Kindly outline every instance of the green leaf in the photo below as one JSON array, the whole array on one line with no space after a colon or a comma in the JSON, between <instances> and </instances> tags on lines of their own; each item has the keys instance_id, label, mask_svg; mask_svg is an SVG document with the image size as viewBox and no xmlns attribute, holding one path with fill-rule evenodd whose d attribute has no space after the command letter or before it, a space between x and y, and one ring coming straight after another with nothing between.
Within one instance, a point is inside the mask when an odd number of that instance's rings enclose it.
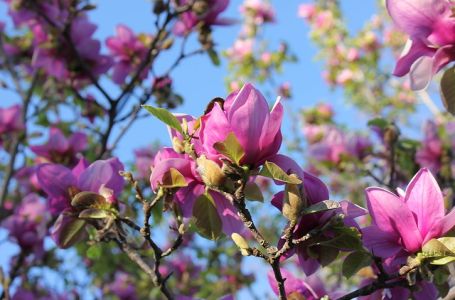
<instances>
[{"instance_id":1,"label":"green leaf","mask_svg":"<svg viewBox=\"0 0 455 300\"><path fill-rule=\"evenodd\" d=\"M275 163L266 161L263 167L259 173L259 175L266 177L272 178L272 179L283 182L293 184L301 184L302 182L301 180L295 177L289 175L277 165Z\"/></svg>"},{"instance_id":2,"label":"green leaf","mask_svg":"<svg viewBox=\"0 0 455 300\"><path fill-rule=\"evenodd\" d=\"M338 202L331 200L326 200L319 202L310 206L306 208L302 211L302 215L305 215L317 213L331 210L336 209L340 207L340 205Z\"/></svg>"},{"instance_id":3,"label":"green leaf","mask_svg":"<svg viewBox=\"0 0 455 300\"><path fill-rule=\"evenodd\" d=\"M220 64L220 59L217 52L212 48L211 48L207 50L208 56L209 54L210 59L214 65L219 66Z\"/></svg>"},{"instance_id":4,"label":"green leaf","mask_svg":"<svg viewBox=\"0 0 455 300\"><path fill-rule=\"evenodd\" d=\"M371 256L367 253L363 251L356 251L351 253L344 259L342 267L342 272L344 276L348 279L358 272L361 269L367 266L371 265L372 261Z\"/></svg>"},{"instance_id":5,"label":"green leaf","mask_svg":"<svg viewBox=\"0 0 455 300\"><path fill-rule=\"evenodd\" d=\"M318 259L317 259L322 266L324 267L329 265L337 258L339 254L339 250L335 248L329 247L320 247L318 255Z\"/></svg>"},{"instance_id":6,"label":"green leaf","mask_svg":"<svg viewBox=\"0 0 455 300\"><path fill-rule=\"evenodd\" d=\"M112 215L109 211L101 209L95 208L87 208L79 213L78 217L82 219L103 219L112 216Z\"/></svg>"},{"instance_id":7,"label":"green leaf","mask_svg":"<svg viewBox=\"0 0 455 300\"><path fill-rule=\"evenodd\" d=\"M194 204L193 209L193 217L195 221L196 228L199 234L204 237L211 240L217 240L221 236L222 232L222 222L218 214L213 198L208 194L203 194L197 198Z\"/></svg>"},{"instance_id":8,"label":"green leaf","mask_svg":"<svg viewBox=\"0 0 455 300\"><path fill-rule=\"evenodd\" d=\"M187 183L184 177L178 170L174 168L170 168L168 172L165 173L162 180L162 184L160 184L161 187L168 188L186 187Z\"/></svg>"},{"instance_id":9,"label":"green leaf","mask_svg":"<svg viewBox=\"0 0 455 300\"><path fill-rule=\"evenodd\" d=\"M451 67L445 71L441 79L440 85L441 97L443 101L443 103L448 112L450 112L453 116L455 113L455 67Z\"/></svg>"},{"instance_id":10,"label":"green leaf","mask_svg":"<svg viewBox=\"0 0 455 300\"><path fill-rule=\"evenodd\" d=\"M371 120L366 124L369 126L375 126L381 128L379 129L384 129L391 123L387 120L382 118L376 118Z\"/></svg>"},{"instance_id":11,"label":"green leaf","mask_svg":"<svg viewBox=\"0 0 455 300\"><path fill-rule=\"evenodd\" d=\"M363 248L361 240L361 235L359 231L354 227L336 227L330 229L335 233L335 237L332 239L320 242L317 244L327 246L342 250L362 250Z\"/></svg>"},{"instance_id":12,"label":"green leaf","mask_svg":"<svg viewBox=\"0 0 455 300\"><path fill-rule=\"evenodd\" d=\"M455 256L455 253L445 246L444 243L436 239L432 239L426 243L422 248L422 253L423 257L427 258L440 257L451 256Z\"/></svg>"},{"instance_id":13,"label":"green leaf","mask_svg":"<svg viewBox=\"0 0 455 300\"><path fill-rule=\"evenodd\" d=\"M85 224L86 226L86 221L81 219L75 219L68 223L62 224L63 228L60 229L60 233L58 237L59 240L58 243L61 248L65 249L72 246L73 245L78 242L84 232Z\"/></svg>"},{"instance_id":14,"label":"green leaf","mask_svg":"<svg viewBox=\"0 0 455 300\"><path fill-rule=\"evenodd\" d=\"M225 156L233 162L239 165L241 160L245 154L244 150L240 144L237 138L233 132L230 132L227 136L225 140L222 142L218 142L214 144L214 148L221 154Z\"/></svg>"},{"instance_id":15,"label":"green leaf","mask_svg":"<svg viewBox=\"0 0 455 300\"><path fill-rule=\"evenodd\" d=\"M93 245L92 245L87 249L86 254L86 255L89 259L96 260L100 258L102 253L102 249L101 245L97 244Z\"/></svg>"},{"instance_id":16,"label":"green leaf","mask_svg":"<svg viewBox=\"0 0 455 300\"><path fill-rule=\"evenodd\" d=\"M264 202L264 198L262 192L260 188L257 184L253 182L250 182L246 184L244 191L245 197L250 200L255 201Z\"/></svg>"},{"instance_id":17,"label":"green leaf","mask_svg":"<svg viewBox=\"0 0 455 300\"><path fill-rule=\"evenodd\" d=\"M455 261L455 256L446 256L444 257L431 259L430 264L435 265L445 265L454 261Z\"/></svg>"},{"instance_id":18,"label":"green leaf","mask_svg":"<svg viewBox=\"0 0 455 300\"><path fill-rule=\"evenodd\" d=\"M170 127L176 130L182 134L183 134L183 130L181 125L178 119L171 113L167 110L163 108L154 107L149 105L143 105L142 107L144 108L151 114Z\"/></svg>"}]
</instances>

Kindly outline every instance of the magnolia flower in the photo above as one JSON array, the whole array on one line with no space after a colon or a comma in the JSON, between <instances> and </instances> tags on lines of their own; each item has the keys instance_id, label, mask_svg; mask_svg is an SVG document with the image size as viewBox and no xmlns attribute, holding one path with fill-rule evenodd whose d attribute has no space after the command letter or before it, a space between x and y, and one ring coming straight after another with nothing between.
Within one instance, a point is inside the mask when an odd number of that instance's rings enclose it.
<instances>
[{"instance_id":1,"label":"magnolia flower","mask_svg":"<svg viewBox=\"0 0 455 300\"><path fill-rule=\"evenodd\" d=\"M432 239L444 236L455 224L455 209L445 216L444 200L443 195L435 179L429 171L424 168L419 171L410 182L405 192L401 191L398 195L378 187L371 187L366 189L366 193L368 209L372 219L372 225L362 229L365 246L375 255L384 259L387 266L394 267L406 262L407 257L419 251L425 243Z\"/></svg>"},{"instance_id":2,"label":"magnolia flower","mask_svg":"<svg viewBox=\"0 0 455 300\"><path fill-rule=\"evenodd\" d=\"M41 68L49 75L63 80L71 78L76 80L75 84L79 84L83 82L87 79L85 74L71 69L73 62L74 56L66 44L61 44L49 46L51 37L46 36L45 40L35 43L35 47L32 62L33 68ZM111 67L112 63L111 57L100 54L101 46L101 42L92 37L98 26L91 23L84 17L79 17L73 21L69 35L70 35L71 41L82 61L89 66L93 76L97 77L106 72Z\"/></svg>"},{"instance_id":3,"label":"magnolia flower","mask_svg":"<svg viewBox=\"0 0 455 300\"><path fill-rule=\"evenodd\" d=\"M48 140L45 144L41 145L30 146L30 148L35 154L44 159L51 162L66 164L73 164L77 162L76 155L87 148L87 137L84 133L80 132L76 132L72 134L69 138L66 138L60 129L55 127L51 127Z\"/></svg>"},{"instance_id":4,"label":"magnolia flower","mask_svg":"<svg viewBox=\"0 0 455 300\"><path fill-rule=\"evenodd\" d=\"M97 193L105 198L106 203L111 204L116 204L119 195L123 188L124 180L118 172L124 169L122 163L117 158L113 158L106 160L99 160L89 165L83 158L72 170L57 164L44 164L39 167L37 172L38 180L43 190L47 194L51 213L59 216L52 229L51 236L58 246L64 248L70 246L70 244L65 244L62 240L68 227L73 225L73 223L79 221L74 213L74 209L71 205L72 197L78 193L85 191ZM82 220L78 236L84 234Z\"/></svg>"},{"instance_id":5,"label":"magnolia flower","mask_svg":"<svg viewBox=\"0 0 455 300\"><path fill-rule=\"evenodd\" d=\"M316 300L321 298L326 295L330 296L330 299L334 298L335 299L339 293L338 292L334 293L326 291L324 284L320 278L314 275L307 277L303 280L297 278L291 273L281 268L281 273L285 281L284 283L287 296L296 296L290 298L295 299ZM269 271L267 275L269 283L272 288L273 292L277 295L279 295L279 291L278 286L276 280L272 271Z\"/></svg>"},{"instance_id":6,"label":"magnolia flower","mask_svg":"<svg viewBox=\"0 0 455 300\"><path fill-rule=\"evenodd\" d=\"M115 63L113 69L113 81L117 84L123 84L126 78L131 72L135 70L144 59L147 53L147 48L142 40L131 31L131 29L124 25L118 25L116 29L116 36L110 37L106 40L106 44L111 54L115 60ZM147 75L147 71L141 73L141 79L145 79Z\"/></svg>"},{"instance_id":7,"label":"magnolia flower","mask_svg":"<svg viewBox=\"0 0 455 300\"><path fill-rule=\"evenodd\" d=\"M0 134L9 133L15 131L17 131L23 129L24 125L22 121L21 115L22 107L19 105L13 105L13 106L6 108L0 108Z\"/></svg>"},{"instance_id":8,"label":"magnolia flower","mask_svg":"<svg viewBox=\"0 0 455 300\"><path fill-rule=\"evenodd\" d=\"M139 299L136 290L133 279L129 274L119 271L115 275L115 280L106 287L108 291L118 297L119 300L135 300Z\"/></svg>"},{"instance_id":9,"label":"magnolia flower","mask_svg":"<svg viewBox=\"0 0 455 300\"><path fill-rule=\"evenodd\" d=\"M407 288L398 286L396 287L384 289L380 289L374 292L367 296L363 296L359 297L359 300L391 300L404 299L427 300L433 300L438 299L438 291L434 285L431 282L422 280L416 283L414 292ZM369 278L364 280L360 284L360 288L372 283L374 280L373 278Z\"/></svg>"},{"instance_id":10,"label":"magnolia flower","mask_svg":"<svg viewBox=\"0 0 455 300\"><path fill-rule=\"evenodd\" d=\"M0 225L9 231L9 237L16 241L19 246L24 249L33 250L35 254L39 255L44 253L43 244L43 240L47 233L47 224L50 220L51 216L48 211L46 204L37 194L30 194L25 197L17 208L14 214L5 219Z\"/></svg>"},{"instance_id":11,"label":"magnolia flower","mask_svg":"<svg viewBox=\"0 0 455 300\"><path fill-rule=\"evenodd\" d=\"M409 39L398 61L394 71L394 75L399 76L403 76L409 73L411 81L411 86L413 90L420 90L427 87L433 75L450 62L455 59L455 19L453 15L454 2L447 0L387 0L386 3L388 11L394 22L400 29L409 35Z\"/></svg>"},{"instance_id":12,"label":"magnolia flower","mask_svg":"<svg viewBox=\"0 0 455 300\"><path fill-rule=\"evenodd\" d=\"M428 121L425 125L424 130L424 138L420 147L417 151L415 159L419 164L422 167L428 168L431 172L436 173L440 170L441 164L441 158L443 150L443 144L438 134L438 128L436 124L432 121Z\"/></svg>"},{"instance_id":13,"label":"magnolia flower","mask_svg":"<svg viewBox=\"0 0 455 300\"><path fill-rule=\"evenodd\" d=\"M245 153L245 154L239 163L249 165L252 167L257 167L276 154L281 146L282 138L280 127L283 113L283 107L278 99L270 112L264 96L250 84L246 84L239 92L230 94L224 103L223 107L216 102L211 111L202 117L199 137L202 144L204 153L209 159L216 160L222 157L214 147L215 143L224 141L229 133L233 133L238 140Z\"/></svg>"},{"instance_id":14,"label":"magnolia flower","mask_svg":"<svg viewBox=\"0 0 455 300\"><path fill-rule=\"evenodd\" d=\"M302 170L294 160L284 155L279 154L270 160L270 161L276 164L282 169L288 173L295 173L303 182L301 195L306 195L307 205L312 205L325 200L329 200L329 192L326 186L321 180L309 173ZM347 201L340 201L340 209L307 215L301 219L296 228L293 234L293 238L297 239L305 235L313 229L325 224L336 214L340 213L345 215L344 222L347 226L354 227L358 227L354 219L355 218L366 214L366 211L358 206ZM307 276L311 275L318 269L320 264L317 259L308 255L307 248L304 244L300 244L285 256L290 258L294 253L298 255L299 264ZM279 192L272 198L272 204L282 211L283 206L284 192ZM279 246L283 244L285 240L280 240Z\"/></svg>"},{"instance_id":15,"label":"magnolia flower","mask_svg":"<svg viewBox=\"0 0 455 300\"><path fill-rule=\"evenodd\" d=\"M240 12L245 15L250 15L256 25L260 25L264 23L273 22L275 21L275 13L273 8L270 3L260 0L246 0L240 8Z\"/></svg>"},{"instance_id":16,"label":"magnolia flower","mask_svg":"<svg viewBox=\"0 0 455 300\"><path fill-rule=\"evenodd\" d=\"M146 147L134 150L135 160L135 164L137 171L137 177L141 179L145 179L149 177L151 173L151 169L153 165L153 161L156 151L152 148L154 147Z\"/></svg>"},{"instance_id":17,"label":"magnolia flower","mask_svg":"<svg viewBox=\"0 0 455 300\"><path fill-rule=\"evenodd\" d=\"M193 205L196 199L205 192L205 185L196 165L195 161L185 154L180 154L176 152L171 148L163 148L156 154L153 165L154 165L150 179L152 190L157 191L164 181L172 168L176 170L185 178L186 186L179 188L175 195L174 200L180 205L184 217L191 217L192 213ZM229 235L235 232L241 232L243 228L243 224L238 218L235 209L229 201L219 193L212 191L208 191L214 200L217 211L221 219L223 232Z\"/></svg>"},{"instance_id":18,"label":"magnolia flower","mask_svg":"<svg viewBox=\"0 0 455 300\"><path fill-rule=\"evenodd\" d=\"M228 25L234 22L231 20L219 17L222 12L226 10L226 9L229 4L229 0L207 0L207 6L206 11L201 14L197 14L196 12L192 11L188 11L183 13L179 15L179 20L175 24L173 31L175 35L182 36L189 34L199 23L210 26L211 25ZM188 0L182 0L178 2L180 5L184 5L188 3Z\"/></svg>"}]
</instances>

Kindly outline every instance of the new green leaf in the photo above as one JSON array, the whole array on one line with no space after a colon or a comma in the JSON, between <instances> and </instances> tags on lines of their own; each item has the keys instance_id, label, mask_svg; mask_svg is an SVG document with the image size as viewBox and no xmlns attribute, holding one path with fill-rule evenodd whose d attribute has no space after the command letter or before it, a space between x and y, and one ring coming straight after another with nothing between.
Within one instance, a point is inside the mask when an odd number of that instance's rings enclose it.
<instances>
[{"instance_id":1,"label":"new green leaf","mask_svg":"<svg viewBox=\"0 0 455 300\"><path fill-rule=\"evenodd\" d=\"M302 182L301 180L296 177L288 175L285 171L280 168L279 166L272 162L266 161L263 167L259 173L259 175L266 177L272 178L272 179L283 182L293 184L301 184Z\"/></svg>"},{"instance_id":2,"label":"new green leaf","mask_svg":"<svg viewBox=\"0 0 455 300\"><path fill-rule=\"evenodd\" d=\"M225 140L222 142L218 142L214 144L214 148L221 154L225 156L233 162L239 165L241 160L245 154L244 150L240 144L237 138L233 132L230 132L227 136Z\"/></svg>"},{"instance_id":3,"label":"new green leaf","mask_svg":"<svg viewBox=\"0 0 455 300\"><path fill-rule=\"evenodd\" d=\"M197 198L194 204L193 209L193 217L195 222L196 228L199 234L204 237L211 240L217 240L221 236L222 232L222 222L218 214L213 198L208 194L203 194Z\"/></svg>"},{"instance_id":4,"label":"new green leaf","mask_svg":"<svg viewBox=\"0 0 455 300\"><path fill-rule=\"evenodd\" d=\"M149 105L143 105L142 107L144 108L151 114L170 127L176 130L182 134L183 134L183 130L181 125L178 119L171 113L167 110L163 108L154 107Z\"/></svg>"}]
</instances>

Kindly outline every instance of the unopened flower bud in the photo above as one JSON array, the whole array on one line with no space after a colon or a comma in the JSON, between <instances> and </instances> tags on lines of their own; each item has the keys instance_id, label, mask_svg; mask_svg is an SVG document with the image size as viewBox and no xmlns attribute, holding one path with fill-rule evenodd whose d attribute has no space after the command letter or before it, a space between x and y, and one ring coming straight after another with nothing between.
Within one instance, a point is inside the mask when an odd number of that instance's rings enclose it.
<instances>
[{"instance_id":1,"label":"unopened flower bud","mask_svg":"<svg viewBox=\"0 0 455 300\"><path fill-rule=\"evenodd\" d=\"M236 233L232 233L231 236L232 239L236 245L240 250L242 255L244 256L248 256L249 254L249 250L250 248L247 242L240 234Z\"/></svg>"},{"instance_id":2,"label":"unopened flower bud","mask_svg":"<svg viewBox=\"0 0 455 300\"><path fill-rule=\"evenodd\" d=\"M203 15L208 11L209 5L207 0L196 0L192 8L193 12L195 12L198 16L202 16Z\"/></svg>"},{"instance_id":3,"label":"unopened flower bud","mask_svg":"<svg viewBox=\"0 0 455 300\"><path fill-rule=\"evenodd\" d=\"M197 168L198 172L201 176L204 183L209 187L213 186L217 187L222 185L225 181L226 177L219 165L213 161L208 159L203 155L197 158Z\"/></svg>"},{"instance_id":4,"label":"unopened flower bud","mask_svg":"<svg viewBox=\"0 0 455 300\"><path fill-rule=\"evenodd\" d=\"M172 140L173 149L178 153L183 153L185 152L185 148L182 142L178 137L174 136Z\"/></svg>"},{"instance_id":5,"label":"unopened flower bud","mask_svg":"<svg viewBox=\"0 0 455 300\"><path fill-rule=\"evenodd\" d=\"M398 128L394 125L390 125L392 126L388 126L384 131L384 142L388 145L390 145L396 142L397 141L400 134L400 132Z\"/></svg>"}]
</instances>

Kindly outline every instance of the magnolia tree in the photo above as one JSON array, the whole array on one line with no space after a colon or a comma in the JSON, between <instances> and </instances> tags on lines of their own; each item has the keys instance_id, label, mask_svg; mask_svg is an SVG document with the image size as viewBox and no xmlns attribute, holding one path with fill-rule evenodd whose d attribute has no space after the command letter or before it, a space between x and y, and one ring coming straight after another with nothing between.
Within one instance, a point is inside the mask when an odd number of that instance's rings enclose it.
<instances>
[{"instance_id":1,"label":"magnolia tree","mask_svg":"<svg viewBox=\"0 0 455 300\"><path fill-rule=\"evenodd\" d=\"M455 214L453 210L455 182L455 93L455 68L450 66L455 57L455 4L450 0L395 0L379 1L376 12L359 31L349 30L340 1L320 0L300 4L294 11L318 53L327 87L342 96L353 109L369 119L368 124L343 124L330 101L285 113L286 104L293 98L291 82L280 82L278 74L299 59L285 40L275 46L268 40L264 29L279 22L273 3L260 0L244 0L234 18L226 17L231 5L228 0L155 0L150 2L154 28L145 33L135 33L128 25L118 24L113 35L102 41L94 37L97 25L89 18L96 6L88 0L4 0L9 19L0 25L0 81L4 94L16 99L13 105L0 107L0 230L4 238L0 243L3 262L0 269L0 299L297 299L454 299ZM184 102L192 102L173 89L173 75L183 61L205 54L214 65L227 65L225 77L228 92L221 91L199 108L199 116L172 112ZM119 143L138 119L156 118L165 124L152 130L168 132L170 140L137 150L126 158L117 156ZM229 30L241 23L241 30L228 49L219 48L213 30ZM291 120L292 129L284 135L283 120ZM161 60L172 61L167 68L157 67ZM198 81L197 75L182 80ZM432 114L426 122L424 110Z\"/></svg>"}]
</instances>

